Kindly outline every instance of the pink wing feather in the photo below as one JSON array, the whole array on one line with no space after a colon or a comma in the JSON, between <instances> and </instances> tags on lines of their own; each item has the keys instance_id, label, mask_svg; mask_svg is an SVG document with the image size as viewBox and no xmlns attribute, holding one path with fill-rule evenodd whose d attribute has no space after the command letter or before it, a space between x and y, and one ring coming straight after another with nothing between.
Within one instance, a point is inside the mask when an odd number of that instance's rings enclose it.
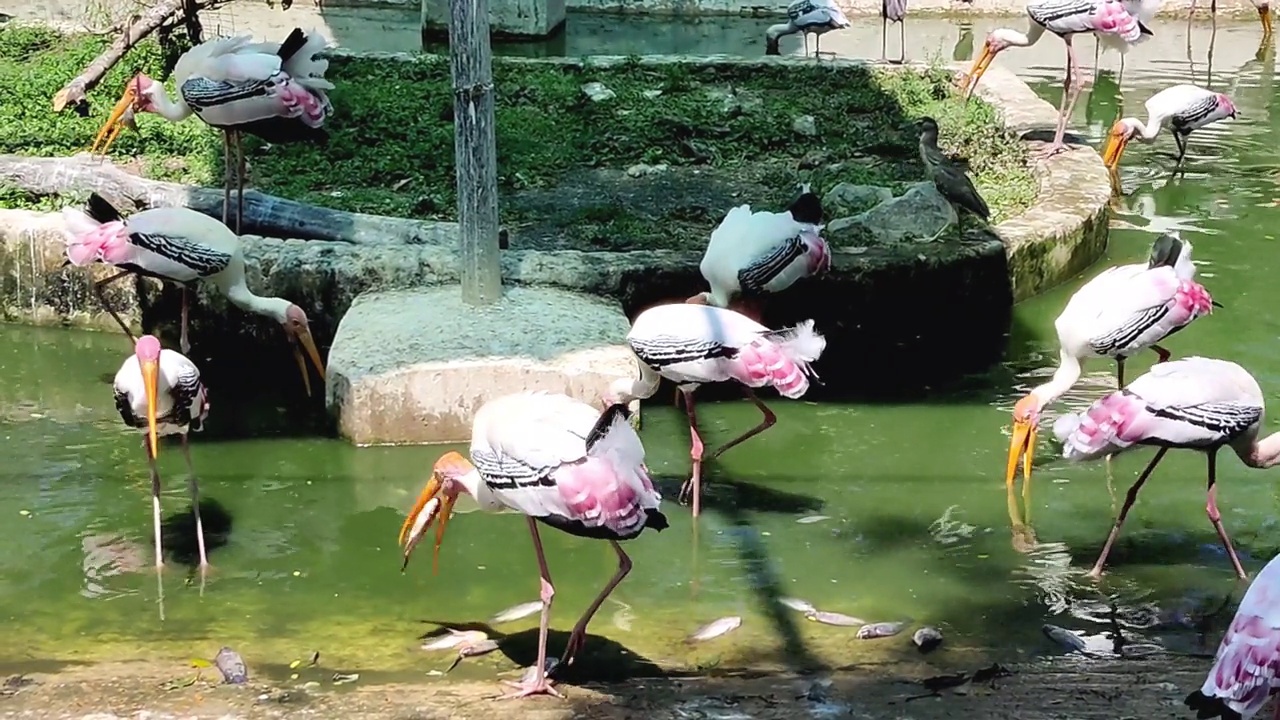
<instances>
[{"instance_id":1,"label":"pink wing feather","mask_svg":"<svg viewBox=\"0 0 1280 720\"><path fill-rule=\"evenodd\" d=\"M1098 6L1091 20L1091 24L1095 33L1112 34L1129 43L1133 43L1141 37L1141 30L1138 19L1129 13L1120 0L1108 0Z\"/></svg>"},{"instance_id":2,"label":"pink wing feather","mask_svg":"<svg viewBox=\"0 0 1280 720\"><path fill-rule=\"evenodd\" d=\"M63 212L67 256L71 263L77 266L83 266L99 260L114 264L122 260L122 253L128 254L128 231L124 222L117 221L101 224L77 208L65 208Z\"/></svg>"},{"instance_id":3,"label":"pink wing feather","mask_svg":"<svg viewBox=\"0 0 1280 720\"><path fill-rule=\"evenodd\" d=\"M1215 698L1247 720L1260 711L1270 695L1280 669L1280 564L1273 558L1249 587L1234 618L1219 647L1215 662L1199 692L1207 698Z\"/></svg>"},{"instance_id":4,"label":"pink wing feather","mask_svg":"<svg viewBox=\"0 0 1280 720\"><path fill-rule=\"evenodd\" d=\"M589 457L583 463L563 466L551 474L559 492L573 518L591 527L603 526L622 537L630 537L642 530L647 518L646 507L656 507L652 485L646 473L640 467L617 468L609 458ZM626 480L629 475L640 479L648 497Z\"/></svg>"}]
</instances>

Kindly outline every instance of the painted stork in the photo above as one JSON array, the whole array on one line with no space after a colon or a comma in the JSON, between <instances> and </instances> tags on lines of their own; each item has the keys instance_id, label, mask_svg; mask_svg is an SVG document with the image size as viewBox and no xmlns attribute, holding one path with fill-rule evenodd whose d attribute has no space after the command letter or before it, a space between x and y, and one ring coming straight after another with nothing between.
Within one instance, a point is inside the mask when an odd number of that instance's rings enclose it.
<instances>
[{"instance_id":1,"label":"painted stork","mask_svg":"<svg viewBox=\"0 0 1280 720\"><path fill-rule=\"evenodd\" d=\"M480 408L473 422L469 461L453 451L438 458L432 475L400 530L404 569L413 550L435 520L439 520L435 540L436 559L457 495L466 492L486 511L513 510L526 516L539 566L542 608L536 668L545 669L550 607L555 593L539 535L538 522L580 537L608 540L618 557L618 569L572 630L560 664L570 664L585 642L587 625L606 598L627 575L633 564L619 543L636 537L646 529L664 530L669 523L659 508L661 499L646 473L643 444L629 422L626 405L611 405L602 413L588 405L563 395L529 391L494 399ZM558 695L543 672L532 672L511 697L545 694Z\"/></svg>"},{"instance_id":2,"label":"painted stork","mask_svg":"<svg viewBox=\"0 0 1280 720\"><path fill-rule=\"evenodd\" d=\"M933 118L925 117L919 121L919 152L927 174L940 194L948 201L956 215L956 224L962 232L963 211L972 214L987 222L990 217L989 207L967 174L968 162L958 162L948 157L938 146L939 127ZM950 223L941 228L930 240L935 240L949 227Z\"/></svg>"},{"instance_id":3,"label":"painted stork","mask_svg":"<svg viewBox=\"0 0 1280 720\"><path fill-rule=\"evenodd\" d=\"M1219 646L1214 664L1200 689L1189 694L1183 703L1201 718L1221 717L1225 719L1250 720L1263 708L1277 687L1277 670L1280 666L1280 555L1267 563L1250 584L1230 625ZM1280 703L1276 703L1273 718L1280 718Z\"/></svg>"},{"instance_id":4,"label":"painted stork","mask_svg":"<svg viewBox=\"0 0 1280 720\"><path fill-rule=\"evenodd\" d=\"M1266 0L1250 0L1258 15L1263 29L1263 43L1269 41L1272 37L1272 23L1270 9L1270 3ZM1188 18L1189 23L1194 18L1197 6L1197 0L1191 0L1191 2ZM1211 0L1211 17L1216 24L1217 0Z\"/></svg>"},{"instance_id":5,"label":"painted stork","mask_svg":"<svg viewBox=\"0 0 1280 720\"><path fill-rule=\"evenodd\" d=\"M294 354L308 394L311 390L310 379L300 344L324 381L325 369L309 329L307 316L300 307L284 299L254 295L246 284L244 258L239 238L224 225L201 213L185 208L156 208L134 214L126 221L115 207L94 192L90 197L85 210L65 207L63 214L66 231L68 260L78 267L101 261L120 268L121 272L94 283L94 290L100 302L132 340L131 330L110 307L101 293L105 286L130 273L153 277L182 286L181 349L189 353L188 330L188 286L203 279L213 285L233 304L245 311L269 317L281 324L293 345Z\"/></svg>"},{"instance_id":6,"label":"painted stork","mask_svg":"<svg viewBox=\"0 0 1280 720\"><path fill-rule=\"evenodd\" d=\"M704 447L698 428L693 394L701 384L729 381L738 382L746 395L763 413L763 422L725 444L710 455L711 460L775 424L776 416L751 389L772 385L784 398L799 398L808 390L813 372L809 365L819 358L827 341L813 329L812 319L791 328L772 330L732 310L706 305L679 303L654 306L637 315L626 340L639 361L640 379L621 378L613 383L605 399L606 403L624 403L653 396L663 376L676 384L683 397L691 434L692 477L682 488L680 502L692 501L694 518L700 514L700 486Z\"/></svg>"},{"instance_id":7,"label":"painted stork","mask_svg":"<svg viewBox=\"0 0 1280 720\"><path fill-rule=\"evenodd\" d=\"M1085 359L1099 357L1115 358L1117 367L1117 388L1124 389L1124 361L1148 347L1157 353L1160 364L1168 360L1171 354L1158 344L1217 306L1205 288L1194 281L1195 269L1191 243L1169 234L1155 240L1149 262L1109 268L1077 290L1055 322L1060 348L1060 363L1051 379L1033 389L1015 404L1006 478L1007 488L1011 494L1019 461L1023 461L1023 498L1029 499L1032 461L1041 411L1065 393L1079 380Z\"/></svg>"},{"instance_id":8,"label":"painted stork","mask_svg":"<svg viewBox=\"0 0 1280 720\"><path fill-rule=\"evenodd\" d=\"M808 56L807 41L808 35L812 33L815 37L815 58L820 56L820 37L824 33L849 27L850 23L834 0L794 0L787 8L788 22L770 26L766 31L766 55L779 55L778 41L781 36L797 33L801 33L805 43L805 55Z\"/></svg>"},{"instance_id":9,"label":"painted stork","mask_svg":"<svg viewBox=\"0 0 1280 720\"><path fill-rule=\"evenodd\" d=\"M907 0L882 0L881 7L882 29L882 61L887 60L887 25L891 22L899 24L900 44L900 57L897 63L901 64L905 62L905 19L907 11Z\"/></svg>"},{"instance_id":10,"label":"painted stork","mask_svg":"<svg viewBox=\"0 0 1280 720\"><path fill-rule=\"evenodd\" d=\"M1066 149L1063 139L1067 122L1084 83L1084 76L1080 74L1072 42L1076 34L1093 33L1104 48L1113 48L1123 54L1130 47L1141 42L1153 33L1148 28L1160 6L1160 0L1029 0L1026 7L1029 17L1028 32L1005 28L996 29L988 35L981 53L964 79L966 98L970 95L997 54L1009 47L1027 47L1035 44L1047 30L1063 39L1067 50L1067 65L1064 88L1054 140L1046 149L1046 155L1054 155Z\"/></svg>"},{"instance_id":11,"label":"painted stork","mask_svg":"<svg viewBox=\"0 0 1280 720\"><path fill-rule=\"evenodd\" d=\"M116 407L124 424L143 433L143 446L149 463L152 487L155 554L157 569L163 566L161 531L160 480L156 462L159 436L179 435L189 472L189 488L196 527L201 571L208 567L204 535L199 506L198 482L191 459L187 435L201 430L209 411L208 397L197 366L181 353L161 348L159 340L153 336L145 335L136 340L134 352L124 362L113 380L113 393Z\"/></svg>"},{"instance_id":12,"label":"painted stork","mask_svg":"<svg viewBox=\"0 0 1280 720\"><path fill-rule=\"evenodd\" d=\"M242 226L245 159L241 142L241 133L248 133L271 143L304 142L327 143L329 134L322 126L333 108L325 92L335 86L323 77L328 68L328 60L317 57L327 44L322 35L295 28L283 43L253 43L250 36L214 39L203 43L182 54L173 69L179 97L172 101L161 83L141 73L132 78L95 139L91 152L105 154L123 127L134 125L134 111L155 113L171 122L181 122L194 114L209 125L224 132L225 175L223 221L228 227L233 166L232 148L237 159L237 210L235 230L238 235Z\"/></svg>"},{"instance_id":13,"label":"painted stork","mask_svg":"<svg viewBox=\"0 0 1280 720\"><path fill-rule=\"evenodd\" d=\"M1129 142L1136 137L1142 142L1152 142L1167 123L1178 148L1176 167L1180 166L1185 155L1187 138L1195 130L1224 119L1237 117L1236 107L1228 95L1188 84L1178 84L1160 91L1145 102L1148 118L1145 124L1134 116L1119 119L1111 128L1103 154L1104 163L1114 178L1121 158Z\"/></svg>"},{"instance_id":14,"label":"painted stork","mask_svg":"<svg viewBox=\"0 0 1280 720\"><path fill-rule=\"evenodd\" d=\"M1264 469L1280 463L1280 432L1258 440L1264 412L1264 396L1255 378L1234 362L1200 357L1191 357L1155 365L1123 389L1098 400L1082 413L1061 416L1054 424L1054 433L1063 444L1063 458L1072 461L1087 461L1145 445L1159 448L1128 493L1100 555L1089 575L1100 578L1107 556L1140 489L1169 449L1191 449L1207 454L1206 512L1227 552L1238 578L1247 578L1221 521L1216 501L1216 452L1228 445L1248 467Z\"/></svg>"}]
</instances>

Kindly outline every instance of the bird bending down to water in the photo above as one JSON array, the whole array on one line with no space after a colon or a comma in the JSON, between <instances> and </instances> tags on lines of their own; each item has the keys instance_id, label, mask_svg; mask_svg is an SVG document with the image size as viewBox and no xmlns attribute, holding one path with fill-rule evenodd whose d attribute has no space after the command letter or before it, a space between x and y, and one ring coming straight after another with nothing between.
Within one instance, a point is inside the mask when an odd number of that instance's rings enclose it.
<instances>
[{"instance_id":1,"label":"bird bending down to water","mask_svg":"<svg viewBox=\"0 0 1280 720\"><path fill-rule=\"evenodd\" d=\"M948 157L938 146L939 127L934 119L925 116L919 122L919 152L928 177L933 181L936 189L948 201L956 215L958 229L963 230L963 212L969 212L987 222L990 217L990 210L967 174L967 162L962 164ZM936 240L950 226L949 221L929 240Z\"/></svg>"},{"instance_id":2,"label":"bird bending down to water","mask_svg":"<svg viewBox=\"0 0 1280 720\"><path fill-rule=\"evenodd\" d=\"M183 352L189 352L188 331L188 286L200 280L211 282L232 304L246 311L269 317L280 323L293 344L295 357L310 396L310 379L299 343L324 381L324 366L310 332L307 317L300 307L284 299L256 296L247 288L243 254L239 238L224 225L201 213L185 208L156 208L131 215L127 220L106 200L95 193L90 196L86 209L64 208L63 215L66 231L68 261L80 267L101 260L122 271L95 283L94 290L103 306L132 340L131 330L104 300L102 288L131 272L182 285L181 346Z\"/></svg>"},{"instance_id":3,"label":"bird bending down to water","mask_svg":"<svg viewBox=\"0 0 1280 720\"><path fill-rule=\"evenodd\" d=\"M132 78L95 139L91 152L106 153L123 125L132 125L134 111L156 113L171 122L181 122L194 114L209 125L224 132L225 175L223 221L228 227L232 176L232 147L237 158L237 209L235 231L239 235L242 226L245 161L240 134L249 133L271 143L306 142L327 143L328 135L322 126L333 109L325 92L335 86L323 77L330 63L317 55L326 47L326 39L316 32L306 33L296 27L282 44L251 42L251 36L214 39L203 43L182 54L173 70L179 93L176 101L169 98L162 83L140 73Z\"/></svg>"},{"instance_id":4,"label":"bird bending down to water","mask_svg":"<svg viewBox=\"0 0 1280 720\"><path fill-rule=\"evenodd\" d=\"M199 370L191 360L177 352L161 348L159 339L145 334L137 340L134 352L124 362L114 378L113 389L115 405L125 425L144 432L143 443L150 469L152 488L155 550L157 568L163 565L161 538L160 480L156 462L159 436L178 435L181 439L183 453L188 467L192 508L195 520L201 571L205 570L208 564L199 505L198 482L192 465L187 436L189 431L201 431L209 410L206 390L201 381Z\"/></svg>"},{"instance_id":5,"label":"bird bending down to water","mask_svg":"<svg viewBox=\"0 0 1280 720\"><path fill-rule=\"evenodd\" d=\"M783 212L753 211L745 204L732 209L713 232L699 269L711 290L689 298L689 302L734 309L758 321L759 310L752 301L769 293L782 292L798 280L830 270L831 254L827 242L820 236L823 210L819 199L805 183L800 196Z\"/></svg>"},{"instance_id":6,"label":"bird bending down to water","mask_svg":"<svg viewBox=\"0 0 1280 720\"><path fill-rule=\"evenodd\" d=\"M814 330L812 319L793 327L774 331L732 310L698 304L669 304L652 307L637 315L626 340L639 361L640 379L623 378L612 383L605 403L624 403L653 396L663 376L676 384L683 397L691 434L692 475L681 491L681 503L692 499L692 513L696 518L700 512L700 482L704 448L697 424L693 392L702 384L734 380L763 414L763 422L712 452L711 459L774 425L776 417L751 389L770 385L786 398L799 398L808 390L813 373L810 366L825 350L826 340Z\"/></svg>"},{"instance_id":7,"label":"bird bending down to water","mask_svg":"<svg viewBox=\"0 0 1280 720\"><path fill-rule=\"evenodd\" d=\"M1250 0L1258 14L1263 30L1263 42L1269 41L1272 36L1272 24L1269 1L1265 0ZM1188 18L1189 23L1194 18L1197 5L1197 0L1191 0L1191 2ZM1217 0L1211 0L1211 17L1216 24L1216 12Z\"/></svg>"},{"instance_id":8,"label":"bird bending down to water","mask_svg":"<svg viewBox=\"0 0 1280 720\"><path fill-rule=\"evenodd\" d=\"M812 33L815 37L815 57L820 57L820 36L826 32L849 27L850 23L834 0L795 0L787 7L788 23L771 25L766 31L766 55L779 55L778 41L781 36L797 33L801 33L805 43L805 55L808 56L807 41L808 35Z\"/></svg>"},{"instance_id":9,"label":"bird bending down to water","mask_svg":"<svg viewBox=\"0 0 1280 720\"><path fill-rule=\"evenodd\" d=\"M1238 116L1236 108L1228 95L1188 84L1179 84L1160 91L1145 102L1148 118L1145 124L1136 117L1127 117L1117 121L1111 129L1103 153L1104 163L1114 177L1121 158L1130 140L1136 138L1143 142L1152 142L1167 122L1179 150L1176 165L1180 166L1185 155L1187 138L1194 131L1217 121Z\"/></svg>"},{"instance_id":10,"label":"bird bending down to water","mask_svg":"<svg viewBox=\"0 0 1280 720\"><path fill-rule=\"evenodd\" d=\"M1258 440L1264 412L1264 397L1256 380L1238 364L1223 360L1192 357L1158 364L1124 388L1101 399L1079 414L1061 416L1054 424L1054 433L1063 444L1063 458L1072 461L1085 461L1146 445L1159 448L1130 490L1090 576L1100 577L1108 554L1140 489L1169 449L1193 449L1207 454L1207 487L1206 512L1230 558L1234 570L1241 579L1247 578L1222 524L1216 501L1216 454L1223 446L1230 446L1248 467L1268 468L1280 463L1280 432Z\"/></svg>"},{"instance_id":11,"label":"bird bending down to water","mask_svg":"<svg viewBox=\"0 0 1280 720\"><path fill-rule=\"evenodd\" d=\"M1074 293L1055 322L1060 349L1060 362L1051 379L1030 391L1015 404L1006 478L1007 489L1012 492L1019 460L1023 460L1023 496L1028 499L1037 428L1042 410L1072 388L1081 376L1084 359L1099 357L1115 358L1117 366L1117 389L1124 389L1124 360L1149 347L1157 353L1162 364L1171 356L1159 343L1211 310L1215 303L1205 288L1194 281L1195 270L1191 242L1164 234L1154 242L1149 262L1109 267Z\"/></svg>"},{"instance_id":12,"label":"bird bending down to water","mask_svg":"<svg viewBox=\"0 0 1280 720\"><path fill-rule=\"evenodd\" d=\"M907 0L882 0L881 10L882 24L882 60L887 60L887 26L889 22L898 23L900 32L900 59L896 62L900 64L905 62L905 19L907 11Z\"/></svg>"},{"instance_id":13,"label":"bird bending down to water","mask_svg":"<svg viewBox=\"0 0 1280 720\"><path fill-rule=\"evenodd\" d=\"M1227 720L1251 720L1265 705L1277 683L1277 670L1280 666L1280 556L1270 560L1252 581L1241 602L1238 609L1219 646L1214 664L1200 689L1189 694L1184 705L1197 712L1197 718L1223 718ZM1280 702L1276 703L1273 718L1280 718Z\"/></svg>"},{"instance_id":14,"label":"bird bending down to water","mask_svg":"<svg viewBox=\"0 0 1280 720\"><path fill-rule=\"evenodd\" d=\"M573 628L560 664L570 664L585 642L587 624L606 598L633 567L618 541L633 539L647 528L660 531L668 527L667 518L659 511L660 499L645 470L643 445L629 422L625 405L612 405L602 412L564 395L530 392L501 397L482 405L473 422L469 461L456 452L445 453L435 464L432 475L399 533L406 567L412 551L434 520L439 520L435 541L436 558L457 496L464 492L472 496L484 511L512 510L526 515L540 571L542 608L536 668L545 668L550 609L554 591L539 535L538 522L580 537L608 540L618 556L618 570ZM547 680L545 671L534 671L511 698L543 693L558 695Z\"/></svg>"},{"instance_id":15,"label":"bird bending down to water","mask_svg":"<svg viewBox=\"0 0 1280 720\"><path fill-rule=\"evenodd\" d=\"M1093 33L1105 48L1113 48L1123 53L1152 34L1148 27L1160 5L1160 0L1030 0L1026 7L1030 19L1027 32L1001 27L989 33L980 55L965 78L965 97L969 96L996 55L1008 47L1027 47L1035 44L1047 30L1063 39L1067 50L1067 64L1063 95L1054 139L1045 151L1049 156L1066 149L1063 139L1067 122L1084 83L1084 77L1079 71L1072 42L1076 34Z\"/></svg>"}]
</instances>

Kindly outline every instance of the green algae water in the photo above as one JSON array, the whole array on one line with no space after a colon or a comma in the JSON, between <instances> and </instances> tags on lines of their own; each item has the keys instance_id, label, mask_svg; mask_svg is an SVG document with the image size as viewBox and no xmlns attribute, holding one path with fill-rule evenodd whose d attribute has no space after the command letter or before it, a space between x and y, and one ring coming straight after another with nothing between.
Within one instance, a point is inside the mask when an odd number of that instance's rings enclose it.
<instances>
[{"instance_id":1,"label":"green algae water","mask_svg":"<svg viewBox=\"0 0 1280 720\"><path fill-rule=\"evenodd\" d=\"M1009 413L1015 399L1048 376L1057 357L1051 322L1070 295L1099 265L1074 282L1016 308L1007 362L928 402L907 404L825 404L773 401L779 424L708 466L704 511L695 535L687 509L668 502L669 529L626 544L635 569L597 615L584 656L629 674L670 670L708 671L824 663L834 666L913 655L907 636L859 642L852 629L819 625L775 602L789 596L873 622L904 619L940 627L948 638L938 664L980 652L1004 660L1062 652L1039 633L1046 621L1096 635L1108 629L1110 609L1136 627L1239 591L1204 512L1204 459L1176 452L1162 464L1131 515L1100 585L1083 579L1109 529L1115 505L1150 454L1142 450L1116 459L1112 499L1103 465L1065 466L1043 442L1033 488L1030 534L1011 534L1003 487ZM203 493L232 517L226 543L211 552L212 572L203 587L184 564L171 560L159 579L154 571L146 465L137 434L122 429L108 382L129 350L121 336L0 326L0 474L0 667L21 669L39 661L211 657L221 644L237 648L257 672L288 676L290 663L320 651L326 665L372 678L442 671L452 656L419 649L438 622L481 623L508 606L537 598L537 571L525 523L514 515L462 514L451 523L436 575L426 551L401 575L396 533L434 458L447 448L353 448L331 439L218 440L196 435L192 450ZM1240 120L1192 135L1185 175L1170 179L1172 140L1130 145L1122 169L1123 189L1106 264L1144 259L1155 232L1175 229L1194 243L1201 281L1224 307L1166 343L1177 356L1200 354L1238 361L1256 375L1269 398L1280 392L1280 291L1272 280L1280 270L1275 224L1278 198L1273 54L1215 71L1241 110ZM1219 505L1246 569L1259 570L1280 544L1276 522L1280 474L1252 471L1227 456L1220 465ZM1153 92L1179 81L1206 82L1203 47L1193 61L1129 62L1122 87L1105 71L1079 105L1072 126L1097 144L1123 107L1132 115ZM556 588L553 627L566 631L616 567L608 546L546 530L543 535ZM644 433L650 468L670 500L689 467L684 415L665 401L646 407ZM531 660L537 615L491 629L503 652L463 664L452 676L487 677ZM709 445L757 423L757 411L746 402L709 404L700 413ZM177 445L164 445L160 458L166 517L187 511L186 471ZM1113 386L1113 365L1099 361L1056 409L1080 408ZM702 624L729 614L743 617L741 629L692 647L681 640ZM1020 68L1047 100L1057 103L1061 68L1049 63ZM1256 44L1257 25L1222 25L1216 42ZM1194 646L1194 632L1131 628L1177 648ZM1153 355L1130 361L1134 377ZM549 650L558 654L566 635L558 632ZM220 420L215 390L210 424Z\"/></svg>"}]
</instances>

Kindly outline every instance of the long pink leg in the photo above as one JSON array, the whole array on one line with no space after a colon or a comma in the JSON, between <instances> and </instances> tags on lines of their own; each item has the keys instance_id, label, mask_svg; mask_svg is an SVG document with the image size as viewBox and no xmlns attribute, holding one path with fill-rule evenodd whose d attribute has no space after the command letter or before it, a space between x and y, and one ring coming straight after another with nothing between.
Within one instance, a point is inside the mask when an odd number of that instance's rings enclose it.
<instances>
[{"instance_id":1,"label":"long pink leg","mask_svg":"<svg viewBox=\"0 0 1280 720\"><path fill-rule=\"evenodd\" d=\"M109 305L103 293L104 287L131 273L127 270L123 270L118 273L102 280L96 281L93 285L93 289L95 296L101 307L108 312L122 329L130 340L131 344L136 343L136 339L130 329L113 309Z\"/></svg>"},{"instance_id":2,"label":"long pink leg","mask_svg":"<svg viewBox=\"0 0 1280 720\"><path fill-rule=\"evenodd\" d=\"M575 625L560 661L561 665L571 665L576 655L585 643L586 628L594 615L608 596L622 581L632 569L632 563L618 542L610 540L611 545L617 554L619 563L617 572L615 574L588 608L582 617Z\"/></svg>"},{"instance_id":3,"label":"long pink leg","mask_svg":"<svg viewBox=\"0 0 1280 720\"><path fill-rule=\"evenodd\" d=\"M522 698L537 694L549 694L559 697L564 697L546 680L546 651L549 629L549 614L555 590L552 584L535 518L528 517L527 521L531 534L540 572L540 598L542 605L537 659L535 667L539 669L527 683L506 683L519 689L516 693L506 695L502 699Z\"/></svg>"},{"instance_id":4,"label":"long pink leg","mask_svg":"<svg viewBox=\"0 0 1280 720\"><path fill-rule=\"evenodd\" d=\"M681 389L688 419L691 437L691 447L690 452L692 469L691 478L683 485L678 499L682 504L689 502L691 496L693 505L692 514L696 519L700 512L700 478L704 447L698 431L695 404L693 391Z\"/></svg>"},{"instance_id":5,"label":"long pink leg","mask_svg":"<svg viewBox=\"0 0 1280 720\"><path fill-rule=\"evenodd\" d=\"M146 453L149 465L151 477L153 502L153 519L155 554L155 563L158 571L164 566L162 550L161 515L160 497L161 489L161 482L155 458L151 451L148 439L144 435L143 440L144 453Z\"/></svg>"},{"instance_id":6,"label":"long pink leg","mask_svg":"<svg viewBox=\"0 0 1280 720\"><path fill-rule=\"evenodd\" d=\"M1156 466L1167 452L1169 448L1161 447L1135 482L1127 492L1125 501L1115 521L1109 536L1096 563L1088 575L1095 579L1100 578L1102 571L1111 548L1131 507L1136 501L1138 493Z\"/></svg>"},{"instance_id":7,"label":"long pink leg","mask_svg":"<svg viewBox=\"0 0 1280 720\"><path fill-rule=\"evenodd\" d=\"M762 411L764 417L762 423L722 446L712 454L711 459L717 458L727 450L739 444L773 426L776 422L776 416L755 394L751 388L743 385L744 394Z\"/></svg>"},{"instance_id":8,"label":"long pink leg","mask_svg":"<svg viewBox=\"0 0 1280 720\"><path fill-rule=\"evenodd\" d=\"M1221 522L1220 514L1216 502L1216 450L1208 452L1208 472L1206 512L1230 557L1233 566L1239 579L1247 579L1247 575L1238 559L1231 542Z\"/></svg>"},{"instance_id":9,"label":"long pink leg","mask_svg":"<svg viewBox=\"0 0 1280 720\"><path fill-rule=\"evenodd\" d=\"M1059 117L1053 141L1044 152L1044 157L1050 157L1067 149L1063 139L1069 115L1074 104L1074 96L1078 93L1076 81L1077 71L1075 56L1071 36L1069 35L1063 38L1066 45L1067 55L1067 70L1063 88L1063 96L1060 106Z\"/></svg>"}]
</instances>

